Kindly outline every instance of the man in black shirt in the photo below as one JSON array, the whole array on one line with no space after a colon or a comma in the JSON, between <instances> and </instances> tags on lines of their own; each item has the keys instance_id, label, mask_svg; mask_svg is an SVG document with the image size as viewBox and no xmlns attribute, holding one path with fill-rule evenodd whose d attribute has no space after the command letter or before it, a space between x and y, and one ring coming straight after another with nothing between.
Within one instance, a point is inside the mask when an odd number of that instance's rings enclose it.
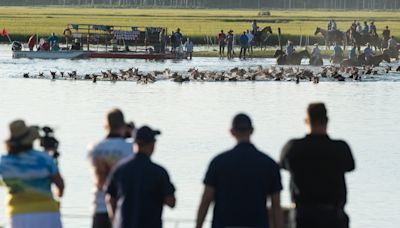
<instances>
[{"instance_id":1,"label":"man in black shirt","mask_svg":"<svg viewBox=\"0 0 400 228\"><path fill-rule=\"evenodd\" d=\"M306 137L289 141L284 147L281 156L281 166L290 172L291 176L291 191L293 200L296 204L296 220L297 228L348 228L349 219L343 210L346 202L346 187L344 173L354 170L355 166L352 154L349 147L345 141L331 140L327 134L327 125L328 121L327 112L324 104L320 103L315 103L309 105L305 122L309 128L309 133Z\"/></svg>"},{"instance_id":2,"label":"man in black shirt","mask_svg":"<svg viewBox=\"0 0 400 228\"><path fill-rule=\"evenodd\" d=\"M109 213L113 220L113 228L162 228L162 222L161 218L164 203L171 208L175 207L176 200L174 195L175 189L170 180L167 171L163 168L153 163L150 159L155 147L155 136L160 134L160 131L155 131L146 126L139 129L136 134L135 143L137 153L135 157L120 164L111 175L107 186Z\"/></svg>"},{"instance_id":3,"label":"man in black shirt","mask_svg":"<svg viewBox=\"0 0 400 228\"><path fill-rule=\"evenodd\" d=\"M280 171L278 164L273 161L270 157L259 151L256 148L250 141L250 137L253 132L253 128L250 118L243 114L239 114L234 118L231 131L238 143L233 149L219 155L212 160L204 180L205 188L198 214L196 227L201 228L211 202L215 202L214 212L212 228L239 227L246 227L269 228L267 205L267 198L271 196L272 206L271 212L273 220L274 228L282 228L282 213L280 205L280 192L282 189Z\"/></svg>"}]
</instances>

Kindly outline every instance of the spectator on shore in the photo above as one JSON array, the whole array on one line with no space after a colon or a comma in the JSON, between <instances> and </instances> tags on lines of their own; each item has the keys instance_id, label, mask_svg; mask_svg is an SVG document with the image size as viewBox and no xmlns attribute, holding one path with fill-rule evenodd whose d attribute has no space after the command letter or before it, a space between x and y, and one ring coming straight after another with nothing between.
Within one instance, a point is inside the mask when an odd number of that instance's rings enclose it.
<instances>
[{"instance_id":1,"label":"spectator on shore","mask_svg":"<svg viewBox=\"0 0 400 228\"><path fill-rule=\"evenodd\" d=\"M246 34L248 38L248 50L249 54L253 52L252 46L254 38L254 36L248 29L246 33Z\"/></svg>"},{"instance_id":2,"label":"spectator on shore","mask_svg":"<svg viewBox=\"0 0 400 228\"><path fill-rule=\"evenodd\" d=\"M165 53L166 43L166 32L164 28L159 32L159 38L160 50L159 48L160 53Z\"/></svg>"},{"instance_id":3,"label":"spectator on shore","mask_svg":"<svg viewBox=\"0 0 400 228\"><path fill-rule=\"evenodd\" d=\"M107 113L105 127L107 134L106 138L94 145L89 146L89 156L90 163L94 171L94 203L93 228L111 228L111 224L108 216L105 198L106 194L104 190L106 180L112 169L117 163L124 159L134 156L133 151L133 144L125 141L125 137L128 132L127 124L125 122L123 113L118 109L112 109Z\"/></svg>"},{"instance_id":4,"label":"spectator on shore","mask_svg":"<svg viewBox=\"0 0 400 228\"><path fill-rule=\"evenodd\" d=\"M354 170L355 166L351 151L346 142L338 140L333 140L328 136L327 131L328 118L326 109L324 103L313 103L308 106L305 122L309 130L309 134L303 138L291 140L285 145L282 151L280 165L291 173L291 190L292 198L296 206L296 228L349 228L349 220L344 210L347 192L344 173Z\"/></svg>"},{"instance_id":5,"label":"spectator on shore","mask_svg":"<svg viewBox=\"0 0 400 228\"><path fill-rule=\"evenodd\" d=\"M239 56L240 60L241 59L243 55L243 59L246 59L246 51L248 47L248 36L246 35L246 31L244 31L242 35L241 35L239 39L241 48Z\"/></svg>"},{"instance_id":6,"label":"spectator on shore","mask_svg":"<svg viewBox=\"0 0 400 228\"><path fill-rule=\"evenodd\" d=\"M177 28L177 30L174 35L175 35L175 41L178 45L183 42L183 36L181 32L181 29L179 28Z\"/></svg>"},{"instance_id":7,"label":"spectator on shore","mask_svg":"<svg viewBox=\"0 0 400 228\"><path fill-rule=\"evenodd\" d=\"M233 32L231 29L228 33L226 40L227 46L227 57L228 59L232 59L233 57L233 53L234 41L234 37Z\"/></svg>"},{"instance_id":8,"label":"spectator on shore","mask_svg":"<svg viewBox=\"0 0 400 228\"><path fill-rule=\"evenodd\" d=\"M175 32L172 32L171 37L170 35L171 50L172 53L175 53L177 45L176 39Z\"/></svg>"},{"instance_id":9,"label":"spectator on shore","mask_svg":"<svg viewBox=\"0 0 400 228\"><path fill-rule=\"evenodd\" d=\"M136 156L120 164L113 172L108 181L107 187L109 212L113 222L113 228L162 228L162 213L164 204L174 209L176 202L174 194L175 189L166 170L160 166L152 162L150 158L154 151L156 140L156 136L160 135L160 131L153 130L145 125L138 130L135 138Z\"/></svg>"},{"instance_id":10,"label":"spectator on shore","mask_svg":"<svg viewBox=\"0 0 400 228\"><path fill-rule=\"evenodd\" d=\"M392 36L391 37L388 41L388 45L389 55L392 57L398 58L399 52L398 43L395 38L396 37Z\"/></svg>"},{"instance_id":11,"label":"spectator on shore","mask_svg":"<svg viewBox=\"0 0 400 228\"><path fill-rule=\"evenodd\" d=\"M223 30L221 30L221 31L218 35L217 40L218 38L219 50L219 55L220 57L224 57L225 53L226 39L227 37Z\"/></svg>"},{"instance_id":12,"label":"spectator on shore","mask_svg":"<svg viewBox=\"0 0 400 228\"><path fill-rule=\"evenodd\" d=\"M62 198L64 189L64 181L53 158L49 156L46 152L33 149L33 145L35 140L39 139L39 133L37 127L28 127L23 120L16 120L9 125L10 131L10 138L6 141L7 155L1 156L0 163L0 174L4 182L8 189L8 200L7 205L10 218L10 228L29 228L33 227L48 228L62 228L60 216L60 203L54 199L51 187L53 183L57 188L57 196Z\"/></svg>"},{"instance_id":13,"label":"spectator on shore","mask_svg":"<svg viewBox=\"0 0 400 228\"><path fill-rule=\"evenodd\" d=\"M204 180L205 187L198 213L196 228L201 228L203 224L211 203L215 201L212 228L237 227L258 227L269 228L269 223L267 204L267 199L270 198L272 203L271 207L272 223L274 228L282 228L282 212L280 204L280 193L282 189L280 172L278 164L274 162L271 158L256 148L251 142L250 138L254 130L250 118L244 114L239 114L233 119L231 131L232 136L236 139L237 145L232 149L219 155L212 160L210 164Z\"/></svg>"},{"instance_id":14,"label":"spectator on shore","mask_svg":"<svg viewBox=\"0 0 400 228\"><path fill-rule=\"evenodd\" d=\"M343 50L341 46L340 47L339 43L335 43L333 56L332 57L333 61L335 62L339 61L340 62L343 58Z\"/></svg>"},{"instance_id":15,"label":"spectator on shore","mask_svg":"<svg viewBox=\"0 0 400 228\"><path fill-rule=\"evenodd\" d=\"M189 39L191 38L187 38L187 42L186 40L185 45L186 52L188 56L188 57L191 61L193 56L193 51L194 47L193 42Z\"/></svg>"}]
</instances>

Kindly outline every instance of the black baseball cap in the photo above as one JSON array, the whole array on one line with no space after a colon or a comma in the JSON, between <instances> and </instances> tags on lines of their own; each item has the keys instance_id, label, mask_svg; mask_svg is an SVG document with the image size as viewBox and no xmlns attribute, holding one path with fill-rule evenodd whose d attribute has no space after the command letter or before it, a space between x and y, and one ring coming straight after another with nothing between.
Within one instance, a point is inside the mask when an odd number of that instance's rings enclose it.
<instances>
[{"instance_id":1,"label":"black baseball cap","mask_svg":"<svg viewBox=\"0 0 400 228\"><path fill-rule=\"evenodd\" d=\"M143 142L147 143L155 141L155 138L156 136L161 134L162 133L158 130L154 130L147 126L143 126L137 130L136 135L135 141L138 142Z\"/></svg>"},{"instance_id":2,"label":"black baseball cap","mask_svg":"<svg viewBox=\"0 0 400 228\"><path fill-rule=\"evenodd\" d=\"M232 123L232 127L235 131L240 132L246 132L253 129L252 121L251 120L249 116L245 114L241 113L237 115L236 115L233 120Z\"/></svg>"}]
</instances>

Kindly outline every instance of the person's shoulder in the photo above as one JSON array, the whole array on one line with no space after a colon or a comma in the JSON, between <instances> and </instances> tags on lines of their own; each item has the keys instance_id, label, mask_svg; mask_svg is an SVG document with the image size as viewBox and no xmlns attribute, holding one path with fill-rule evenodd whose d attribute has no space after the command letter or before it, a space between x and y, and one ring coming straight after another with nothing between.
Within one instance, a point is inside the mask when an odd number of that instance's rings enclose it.
<instances>
[{"instance_id":1,"label":"person's shoulder","mask_svg":"<svg viewBox=\"0 0 400 228\"><path fill-rule=\"evenodd\" d=\"M331 142L339 147L343 149L348 149L349 147L348 143L345 141L341 139L331 139Z\"/></svg>"},{"instance_id":2,"label":"person's shoulder","mask_svg":"<svg viewBox=\"0 0 400 228\"><path fill-rule=\"evenodd\" d=\"M160 175L165 176L165 175L168 176L168 171L162 166L153 162L151 162L152 167L155 172Z\"/></svg>"}]
</instances>

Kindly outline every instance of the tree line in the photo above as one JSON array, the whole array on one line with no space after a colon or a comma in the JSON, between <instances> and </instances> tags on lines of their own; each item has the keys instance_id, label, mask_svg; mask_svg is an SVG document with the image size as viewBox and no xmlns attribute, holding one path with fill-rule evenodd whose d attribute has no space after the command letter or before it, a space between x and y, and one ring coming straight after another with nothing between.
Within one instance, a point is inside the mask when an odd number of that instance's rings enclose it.
<instances>
[{"instance_id":1,"label":"tree line","mask_svg":"<svg viewBox=\"0 0 400 228\"><path fill-rule=\"evenodd\" d=\"M17 0L1 0L0 5L24 5L28 6L43 5L62 5L69 6L83 5L95 7L97 6L110 7L162 7L185 8L260 8L301 9L319 8L324 9L400 9L400 0L282 0L278 1L268 0Z\"/></svg>"}]
</instances>

